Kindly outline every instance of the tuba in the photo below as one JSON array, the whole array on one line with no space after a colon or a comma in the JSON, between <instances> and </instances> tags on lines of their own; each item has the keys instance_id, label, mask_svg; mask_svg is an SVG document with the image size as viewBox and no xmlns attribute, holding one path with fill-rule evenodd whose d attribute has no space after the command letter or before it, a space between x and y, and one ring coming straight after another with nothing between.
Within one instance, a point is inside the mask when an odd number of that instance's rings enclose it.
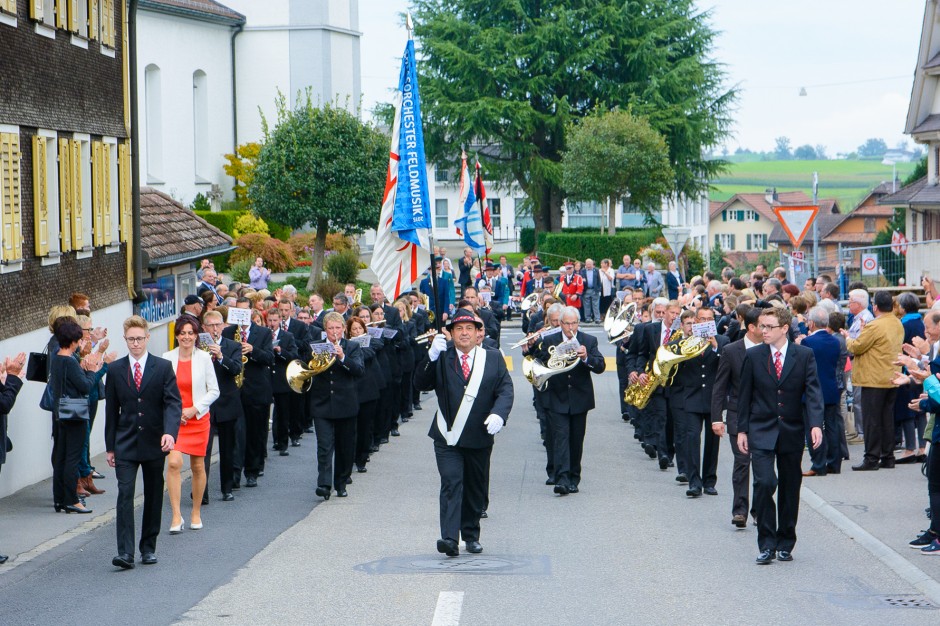
<instances>
[{"instance_id":1,"label":"tuba","mask_svg":"<svg viewBox=\"0 0 940 626\"><path fill-rule=\"evenodd\" d=\"M519 306L519 310L523 313L529 312L532 308L537 306L538 302L539 294L538 292L534 292L521 300Z\"/></svg>"},{"instance_id":2,"label":"tuba","mask_svg":"<svg viewBox=\"0 0 940 626\"><path fill-rule=\"evenodd\" d=\"M286 370L286 375L287 381L292 390L297 393L303 393L309 390L312 385L312 378L328 370L334 363L336 359L335 355L323 352L313 354L310 361L305 365L301 360L294 360L289 363Z\"/></svg>"},{"instance_id":3,"label":"tuba","mask_svg":"<svg viewBox=\"0 0 940 626\"><path fill-rule=\"evenodd\" d=\"M558 374L569 371L577 366L580 359L575 352L558 353L557 346L550 346L548 351L550 356L547 363L543 364L531 355L526 356L522 364L522 372L527 381L540 391L544 391L547 386L549 378Z\"/></svg>"},{"instance_id":4,"label":"tuba","mask_svg":"<svg viewBox=\"0 0 940 626\"><path fill-rule=\"evenodd\" d=\"M608 335L609 343L615 343L621 340L629 339L632 335L637 321L637 305L633 301L621 307L618 306L618 310L612 319L610 317L610 309L605 317L604 324L604 328Z\"/></svg>"},{"instance_id":5,"label":"tuba","mask_svg":"<svg viewBox=\"0 0 940 626\"><path fill-rule=\"evenodd\" d=\"M691 336L658 348L655 358L647 369L647 382L642 385L638 383L628 387L624 395L624 401L640 409L645 408L657 387L670 385L675 375L677 365L682 362L696 357L703 353L710 344L708 340L700 337Z\"/></svg>"}]
</instances>

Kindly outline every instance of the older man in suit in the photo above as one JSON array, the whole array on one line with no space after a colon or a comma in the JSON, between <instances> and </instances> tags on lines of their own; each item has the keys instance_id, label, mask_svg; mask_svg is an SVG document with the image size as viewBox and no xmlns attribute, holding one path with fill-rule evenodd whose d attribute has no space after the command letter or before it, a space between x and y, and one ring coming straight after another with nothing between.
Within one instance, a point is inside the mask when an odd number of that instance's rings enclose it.
<instances>
[{"instance_id":1,"label":"older man in suit","mask_svg":"<svg viewBox=\"0 0 940 626\"><path fill-rule=\"evenodd\" d=\"M208 347L213 363L221 395L210 407L210 417L212 426L218 436L219 446L219 476L223 501L233 501L235 430L238 419L245 420L236 382L236 378L242 369L240 344L230 339L222 337L222 332L225 326L222 315L215 311L205 314L203 326L213 339ZM213 442L211 435L207 447L206 458L211 458ZM208 481L205 494L203 498L203 504L208 503Z\"/></svg>"},{"instance_id":2,"label":"older man in suit","mask_svg":"<svg viewBox=\"0 0 940 626\"><path fill-rule=\"evenodd\" d=\"M164 481L163 473L165 456L173 449L179 430L182 413L182 402L173 368L169 361L148 353L147 344L150 336L147 322L138 315L125 320L123 327L129 355L110 364L106 385L106 410L105 439L108 465L115 469L118 486L116 513L116 527L118 554L112 560L112 564L123 569L132 569L134 565L134 497L138 470L142 472L144 493L142 529L139 545L142 564L156 564L156 540L160 530Z\"/></svg>"},{"instance_id":3,"label":"older man in suit","mask_svg":"<svg viewBox=\"0 0 940 626\"><path fill-rule=\"evenodd\" d=\"M281 456L288 456L288 438L295 442L300 436L298 429L300 416L294 414L295 410L302 411L301 404L293 402L295 398L304 398L301 394L293 392L286 378L287 365L292 361L299 358L298 348L293 333L283 329L280 310L271 308L267 315L267 323L272 335L272 350L274 354L274 363L272 369L272 392L274 408L274 425L273 429L274 449Z\"/></svg>"},{"instance_id":4,"label":"older man in suit","mask_svg":"<svg viewBox=\"0 0 940 626\"><path fill-rule=\"evenodd\" d=\"M801 466L806 430L810 430L813 447L817 447L822 444L823 400L813 352L808 348L789 342L788 333L792 317L787 309L774 307L762 310L760 325L764 343L748 350L743 367L739 399L738 430L738 444L742 451L751 453L754 476L754 504L757 515L759 555L756 560L757 564L766 565L774 560L791 561L795 544L802 475ZM778 492L778 503L774 501L774 492Z\"/></svg>"},{"instance_id":5,"label":"older man in suit","mask_svg":"<svg viewBox=\"0 0 940 626\"><path fill-rule=\"evenodd\" d=\"M746 528L749 509L750 475L750 455L739 448L737 440L740 380L747 350L761 344L763 339L759 326L759 320L762 309L751 307L744 313L744 324L747 330L745 336L741 339L730 343L724 348L715 379L711 402L711 417L713 433L720 438L727 432L734 459L732 473L732 524L739 528Z\"/></svg>"},{"instance_id":6,"label":"older man in suit","mask_svg":"<svg viewBox=\"0 0 940 626\"><path fill-rule=\"evenodd\" d=\"M606 361L599 351L597 338L579 331L580 314L578 309L567 305L561 313L561 324L562 332L549 336L538 343L532 353L535 358L547 364L554 355L568 354L575 364L572 370L549 377L546 396L544 400L553 435L554 492L562 496L572 493L578 493L581 479L581 462L586 426L587 413L595 407L595 397L591 374L600 374L605 371Z\"/></svg>"},{"instance_id":7,"label":"older man in suit","mask_svg":"<svg viewBox=\"0 0 940 626\"><path fill-rule=\"evenodd\" d=\"M428 358L419 365L415 373L415 385L422 390L435 390L440 408L432 421L428 436L433 439L438 470L441 478L440 499L440 517L441 537L437 542L437 551L453 558L459 555L459 540L462 535L468 553L480 553L483 549L480 543L480 518L486 504L488 471L494 438L506 422L513 403L513 386L504 361L499 352L477 346L478 331L484 327L480 319L459 308L447 326L454 342L449 348L444 335L437 335L429 349Z\"/></svg>"},{"instance_id":8,"label":"older man in suit","mask_svg":"<svg viewBox=\"0 0 940 626\"><path fill-rule=\"evenodd\" d=\"M819 447L809 449L813 466L802 475L807 477L824 476L830 473L838 474L841 470L842 456L842 441L845 436L843 419L839 407L841 395L836 378L841 350L840 342L828 330L829 314L824 308L816 306L809 310L806 317L809 334L800 343L813 351L816 360L817 370L824 401L824 439Z\"/></svg>"},{"instance_id":9,"label":"older man in suit","mask_svg":"<svg viewBox=\"0 0 940 626\"><path fill-rule=\"evenodd\" d=\"M679 274L677 263L671 260L668 264L668 270L665 277L665 281L667 292L668 300L676 300L681 293L684 280L680 273Z\"/></svg>"}]
</instances>

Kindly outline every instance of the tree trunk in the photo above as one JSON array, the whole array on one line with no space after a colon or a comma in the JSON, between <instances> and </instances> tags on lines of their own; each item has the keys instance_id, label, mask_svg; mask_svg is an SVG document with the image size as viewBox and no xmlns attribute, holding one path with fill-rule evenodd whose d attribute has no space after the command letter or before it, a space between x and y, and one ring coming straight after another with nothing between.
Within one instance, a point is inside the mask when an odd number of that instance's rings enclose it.
<instances>
[{"instance_id":1,"label":"tree trunk","mask_svg":"<svg viewBox=\"0 0 940 626\"><path fill-rule=\"evenodd\" d=\"M546 187L546 191L545 195L549 201L548 207L550 218L550 232L560 233L562 229L562 196L561 191L557 186L548 184Z\"/></svg>"},{"instance_id":2,"label":"tree trunk","mask_svg":"<svg viewBox=\"0 0 940 626\"><path fill-rule=\"evenodd\" d=\"M316 236L312 255L311 272L307 284L307 290L312 291L316 282L321 280L324 263L326 238L328 233L328 219L322 218L317 220L316 229Z\"/></svg>"},{"instance_id":3,"label":"tree trunk","mask_svg":"<svg viewBox=\"0 0 940 626\"><path fill-rule=\"evenodd\" d=\"M616 200L614 196L609 196L608 201L608 223L607 234L613 237L616 233L616 226L615 222L616 218Z\"/></svg>"}]
</instances>

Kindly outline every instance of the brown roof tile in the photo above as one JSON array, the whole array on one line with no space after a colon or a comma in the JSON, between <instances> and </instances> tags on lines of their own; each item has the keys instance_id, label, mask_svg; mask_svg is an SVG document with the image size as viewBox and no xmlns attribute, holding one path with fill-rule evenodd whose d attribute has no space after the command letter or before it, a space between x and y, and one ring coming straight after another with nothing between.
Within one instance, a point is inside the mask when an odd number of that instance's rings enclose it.
<instances>
[{"instance_id":1,"label":"brown roof tile","mask_svg":"<svg viewBox=\"0 0 940 626\"><path fill-rule=\"evenodd\" d=\"M141 214L141 248L149 255L149 266L163 266L184 262L203 256L225 252L232 248L232 241L230 237L198 216L165 193L150 187L142 187L140 196Z\"/></svg>"},{"instance_id":2,"label":"brown roof tile","mask_svg":"<svg viewBox=\"0 0 940 626\"><path fill-rule=\"evenodd\" d=\"M927 205L940 205L940 185L928 185L926 176L916 181L899 189L896 193L886 195L878 200L878 204L894 206Z\"/></svg>"},{"instance_id":3,"label":"brown roof tile","mask_svg":"<svg viewBox=\"0 0 940 626\"><path fill-rule=\"evenodd\" d=\"M222 20L245 24L245 16L213 0L140 0L139 7L146 9L163 10L178 14L200 14L207 18L224 18Z\"/></svg>"}]
</instances>

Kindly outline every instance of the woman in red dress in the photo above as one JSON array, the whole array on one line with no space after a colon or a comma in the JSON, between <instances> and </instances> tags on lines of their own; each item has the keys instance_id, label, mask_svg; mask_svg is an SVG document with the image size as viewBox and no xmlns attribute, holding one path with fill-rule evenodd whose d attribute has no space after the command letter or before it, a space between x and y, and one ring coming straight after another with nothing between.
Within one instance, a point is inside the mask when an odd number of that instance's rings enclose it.
<instances>
[{"instance_id":1,"label":"woman in red dress","mask_svg":"<svg viewBox=\"0 0 940 626\"><path fill-rule=\"evenodd\" d=\"M201 329L197 321L190 316L181 316L176 323L175 332L178 348L164 354L163 358L170 360L176 375L183 408L179 433L174 448L168 455L166 481L172 512L171 534L177 534L185 528L180 509L183 454L189 455L192 474L192 486L193 500L190 527L194 530L202 529L201 510L202 497L206 484L206 472L204 458L210 433L209 407L220 395L211 355L207 352L196 347Z\"/></svg>"}]
</instances>

